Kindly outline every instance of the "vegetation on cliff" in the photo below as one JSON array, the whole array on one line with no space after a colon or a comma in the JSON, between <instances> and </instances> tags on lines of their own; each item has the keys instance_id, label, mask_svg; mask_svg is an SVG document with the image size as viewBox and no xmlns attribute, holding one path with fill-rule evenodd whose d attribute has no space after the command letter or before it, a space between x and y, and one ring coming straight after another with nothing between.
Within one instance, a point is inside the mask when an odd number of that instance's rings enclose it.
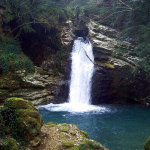
<instances>
[{"instance_id":1,"label":"vegetation on cliff","mask_svg":"<svg viewBox=\"0 0 150 150\"><path fill-rule=\"evenodd\" d=\"M1 16L1 20L3 31L2 35L16 37L21 43L23 35L30 33L34 34L38 33L38 27L45 30L47 32L51 29L55 28L59 30L66 20L70 19L77 20L83 20L87 22L90 18L95 19L102 23L102 24L110 26L117 29L121 31L121 39L129 41L133 38L136 49L137 54L136 55L142 58L139 64L143 70L148 71L150 70L149 51L149 42L150 32L149 28L150 20L150 14L149 1L143 0L139 0L135 1L131 0L113 0L115 1L107 0L108 1L100 0L89 0L85 1L77 0L43 0L45 1L37 0L28 0L24 2L17 0L3 0L0 2ZM31 63L28 59L16 54L17 53L13 52L7 56L3 55L0 62L2 63L5 62L1 68L4 73L7 72L10 65L10 60L14 65L14 69L19 68L19 64L24 65L25 69L29 70ZM63 62L59 61L62 60L64 56L64 51L62 47L60 41L56 44L60 46L53 48L56 50L51 53L55 54L51 58L54 63L54 68L60 68L56 71L61 70L61 67ZM16 62L13 59L14 55L18 58ZM5 43L1 36L1 43ZM61 37L60 36L58 31L57 38ZM55 40L55 42L59 40ZM124 52L124 50L121 51Z\"/></svg>"},{"instance_id":2,"label":"vegetation on cliff","mask_svg":"<svg viewBox=\"0 0 150 150\"><path fill-rule=\"evenodd\" d=\"M1 51L0 60L0 73L1 73L5 74L9 72L14 73L16 71L21 70L25 70L28 74L28 72L32 72L33 70L33 63L25 56L23 54L20 43L16 40L12 38L6 37L2 37L2 42L0 46L0 53Z\"/></svg>"},{"instance_id":3,"label":"vegetation on cliff","mask_svg":"<svg viewBox=\"0 0 150 150\"><path fill-rule=\"evenodd\" d=\"M37 37L42 35L38 35L39 27L46 32L43 33L49 32L50 37L48 37L51 44L51 51L54 55L51 58L53 62L54 71L61 71L61 67L64 54L63 46L62 48L61 44L60 39L58 39L59 35L59 31L57 31L61 26L69 17L74 16L73 12L70 8L66 6L68 2L61 0L60 1L46 0L43 1L39 0L34 1L28 0L24 2L17 0L2 0L0 3L0 12L1 24L0 29L1 27L0 44L0 49L2 53L0 60L0 65L1 73L6 73L13 70L25 69L28 73L29 72L33 71L32 67L32 63L27 57L22 54L23 40L26 35L31 36L35 35ZM27 44L35 45L36 44L32 42ZM30 47L26 47L26 49L28 48Z\"/></svg>"}]
</instances>

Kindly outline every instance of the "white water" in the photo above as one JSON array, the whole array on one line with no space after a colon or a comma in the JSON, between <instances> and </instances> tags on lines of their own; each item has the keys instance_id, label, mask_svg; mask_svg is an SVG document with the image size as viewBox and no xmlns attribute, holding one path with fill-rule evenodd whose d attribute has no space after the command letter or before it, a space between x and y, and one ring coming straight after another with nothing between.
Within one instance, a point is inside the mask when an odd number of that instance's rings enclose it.
<instances>
[{"instance_id":1,"label":"white water","mask_svg":"<svg viewBox=\"0 0 150 150\"><path fill-rule=\"evenodd\" d=\"M72 61L71 70L71 79L69 97L69 103L73 105L88 105L90 104L91 92L91 82L94 70L94 64L91 62L94 62L94 58L92 49L92 45L89 40L84 41L83 38L78 38L78 39L74 41L74 44L71 56Z\"/></svg>"},{"instance_id":2,"label":"white water","mask_svg":"<svg viewBox=\"0 0 150 150\"><path fill-rule=\"evenodd\" d=\"M44 106L39 106L48 110L53 111L62 111L77 112L81 112L96 111L100 112L109 111L104 107L100 107L92 105L91 104L91 82L94 70L94 66L93 62L94 62L93 50L91 42L88 40L84 40L84 39L80 37L74 41L74 44L73 49L71 55L72 64L71 65L71 76L70 87L68 103L58 104L51 104Z\"/></svg>"}]
</instances>

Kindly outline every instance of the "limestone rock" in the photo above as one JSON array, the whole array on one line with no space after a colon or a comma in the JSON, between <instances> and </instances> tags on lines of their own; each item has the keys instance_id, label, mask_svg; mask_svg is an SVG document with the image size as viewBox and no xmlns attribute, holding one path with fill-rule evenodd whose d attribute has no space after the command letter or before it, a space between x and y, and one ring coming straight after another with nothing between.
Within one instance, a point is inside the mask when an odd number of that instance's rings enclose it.
<instances>
[{"instance_id":1,"label":"limestone rock","mask_svg":"<svg viewBox=\"0 0 150 150\"><path fill-rule=\"evenodd\" d=\"M111 27L104 26L95 21L91 20L90 21L87 25L87 26L89 30L89 35L91 42L92 40L93 46L95 57L95 59L100 61L98 57L97 56L101 55L99 56L107 57L109 62L115 66L119 66L121 67L126 65L130 65L131 67L131 64L135 65L137 60L138 62L139 60L139 58L135 55L134 48L134 47L130 42L126 41L120 41L117 39L117 35L120 33L114 29L110 28ZM123 56L118 58L110 56L115 52L116 47L117 48L119 48L124 49L125 53Z\"/></svg>"},{"instance_id":2,"label":"limestone rock","mask_svg":"<svg viewBox=\"0 0 150 150\"><path fill-rule=\"evenodd\" d=\"M67 46L71 44L72 43L75 36L73 32L73 24L71 20L69 20L65 23L67 24L63 27L61 35L61 40L62 44Z\"/></svg>"},{"instance_id":3,"label":"limestone rock","mask_svg":"<svg viewBox=\"0 0 150 150\"><path fill-rule=\"evenodd\" d=\"M3 104L4 100L8 98L9 97L19 97L30 100L35 105L45 104L50 102L54 102L55 101L54 99L60 92L60 87L66 83L62 80L62 75L52 76L54 75L49 72L44 71L43 69L39 67L35 67L35 71L36 72L25 75L27 74L22 70L16 72L16 75L11 76L0 76L0 103Z\"/></svg>"},{"instance_id":4,"label":"limestone rock","mask_svg":"<svg viewBox=\"0 0 150 150\"><path fill-rule=\"evenodd\" d=\"M58 124L50 122L50 123L47 124L43 126L41 131L45 134L45 137L41 143L41 145L37 148L40 150L40 149L45 150L47 149L52 150L64 150L68 149L73 150L88 149L93 150L97 149L98 150L109 150L103 146L99 143L95 141L89 139L87 133L81 130L80 131L76 125L75 125L63 123L64 124ZM41 148L44 147L44 149Z\"/></svg>"}]
</instances>

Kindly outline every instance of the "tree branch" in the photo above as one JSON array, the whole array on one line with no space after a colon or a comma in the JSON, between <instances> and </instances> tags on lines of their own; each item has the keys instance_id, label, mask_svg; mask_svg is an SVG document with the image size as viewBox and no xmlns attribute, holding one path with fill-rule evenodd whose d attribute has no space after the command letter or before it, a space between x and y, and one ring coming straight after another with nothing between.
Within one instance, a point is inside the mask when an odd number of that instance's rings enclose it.
<instances>
[{"instance_id":1,"label":"tree branch","mask_svg":"<svg viewBox=\"0 0 150 150\"><path fill-rule=\"evenodd\" d=\"M50 24L47 22L39 22L41 21L37 22L33 21L32 22L24 23L18 26L11 31L11 33L12 33L21 27L26 26L24 25L35 24Z\"/></svg>"},{"instance_id":2,"label":"tree branch","mask_svg":"<svg viewBox=\"0 0 150 150\"><path fill-rule=\"evenodd\" d=\"M123 5L127 7L131 10L132 10L134 9L121 0L118 1L123 4Z\"/></svg>"},{"instance_id":3,"label":"tree branch","mask_svg":"<svg viewBox=\"0 0 150 150\"><path fill-rule=\"evenodd\" d=\"M102 66L96 63L90 58L86 52L85 48L83 47L82 47L84 50L85 54L90 61L95 65L96 65L101 69L103 69Z\"/></svg>"},{"instance_id":4,"label":"tree branch","mask_svg":"<svg viewBox=\"0 0 150 150\"><path fill-rule=\"evenodd\" d=\"M132 11L130 10L121 10L123 11L118 11L111 14L106 17L102 20L100 21L103 22L104 21L115 14L122 13L123 12Z\"/></svg>"}]
</instances>

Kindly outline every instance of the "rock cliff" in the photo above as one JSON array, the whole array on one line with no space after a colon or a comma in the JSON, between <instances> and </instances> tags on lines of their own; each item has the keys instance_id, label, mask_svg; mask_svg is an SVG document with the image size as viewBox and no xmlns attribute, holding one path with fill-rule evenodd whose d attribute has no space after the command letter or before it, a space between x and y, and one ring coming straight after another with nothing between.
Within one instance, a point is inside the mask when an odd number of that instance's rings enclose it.
<instances>
[{"instance_id":1,"label":"rock cliff","mask_svg":"<svg viewBox=\"0 0 150 150\"><path fill-rule=\"evenodd\" d=\"M118 39L119 32L116 30L106 26L100 24L98 21L90 20L88 23L77 26L75 22L70 21L66 22L68 23L66 27L62 32L62 38L63 44L67 46L72 45L72 39L75 39L80 34L76 34L80 32L81 36L88 36L91 41L93 45L93 49L95 60L95 72L93 77L92 96L92 104L109 103L118 103L122 104L131 103L142 103L141 99L148 95L150 88L144 89L145 85L150 86L149 80L146 80L145 75L140 69L139 72L135 74L134 73L135 68L138 67L138 61L140 61L136 54L134 43L134 39L127 39L124 41ZM124 53L119 52L123 49ZM88 28L88 33L87 31Z\"/></svg>"}]
</instances>

